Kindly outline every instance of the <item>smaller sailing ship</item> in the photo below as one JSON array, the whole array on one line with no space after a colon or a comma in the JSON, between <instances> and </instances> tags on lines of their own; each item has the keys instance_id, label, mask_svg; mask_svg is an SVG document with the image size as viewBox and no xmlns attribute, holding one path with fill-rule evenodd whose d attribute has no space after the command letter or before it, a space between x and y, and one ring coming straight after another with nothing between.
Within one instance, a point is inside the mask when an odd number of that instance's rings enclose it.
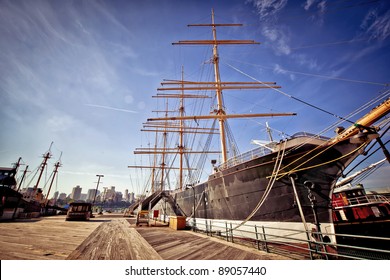
<instances>
[{"instance_id":1,"label":"smaller sailing ship","mask_svg":"<svg viewBox=\"0 0 390 280\"><path fill-rule=\"evenodd\" d=\"M14 213L18 206L18 202L19 202L22 196L15 188L16 184L16 180L15 178L17 171L17 165L11 168L7 167L0 167L0 220L8 220L13 218Z\"/></svg>"},{"instance_id":2,"label":"smaller sailing ship","mask_svg":"<svg viewBox=\"0 0 390 280\"><path fill-rule=\"evenodd\" d=\"M43 160L37 172L39 172L38 178L34 186L30 188L21 188L27 172L28 165L23 173L21 180L17 183L16 176L21 161L21 157L13 168L0 168L0 186L1 204L0 219L31 218L38 217L42 214L47 214L50 207L48 198L58 170L61 165L60 160L55 163L54 170L52 174L49 188L45 197L43 191L39 186L48 161L52 156L50 150L53 143L52 143L48 152L43 155Z\"/></svg>"}]
</instances>

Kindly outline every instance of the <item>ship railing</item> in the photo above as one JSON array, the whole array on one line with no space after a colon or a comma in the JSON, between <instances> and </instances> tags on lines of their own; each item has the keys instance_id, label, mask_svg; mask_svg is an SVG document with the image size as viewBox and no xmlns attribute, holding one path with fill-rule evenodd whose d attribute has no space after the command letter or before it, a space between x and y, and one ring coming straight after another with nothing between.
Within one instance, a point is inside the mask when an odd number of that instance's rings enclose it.
<instances>
[{"instance_id":1,"label":"ship railing","mask_svg":"<svg viewBox=\"0 0 390 280\"><path fill-rule=\"evenodd\" d=\"M298 132L293 135L292 135L291 139L292 138L307 137L316 139L320 139L326 141L327 141L331 138L319 135L306 132Z\"/></svg>"},{"instance_id":2,"label":"ship railing","mask_svg":"<svg viewBox=\"0 0 390 280\"><path fill-rule=\"evenodd\" d=\"M298 229L267 226L255 224L249 225L247 224L239 226L241 224L235 222L197 219L190 219L188 223L195 231L199 231L207 234L207 235L225 239L227 241L249 246L268 253L274 253L294 259L390 259L390 251L385 248L390 248L390 238L382 237L341 234L336 234L329 232L318 232L314 230L307 231ZM351 245L347 243L337 242L335 241L345 239L354 240L357 244L356 240L362 240L362 242L371 241L382 244L385 249L373 248Z\"/></svg>"},{"instance_id":3,"label":"ship railing","mask_svg":"<svg viewBox=\"0 0 390 280\"><path fill-rule=\"evenodd\" d=\"M264 156L271 153L272 151L271 149L264 147L259 147L254 149L236 156L229 159L224 163L219 166L219 169L222 170L235 166L235 165L243 163L250 160Z\"/></svg>"},{"instance_id":4,"label":"ship railing","mask_svg":"<svg viewBox=\"0 0 390 280\"><path fill-rule=\"evenodd\" d=\"M272 148L268 147L258 147L249 151L233 157L229 159L224 163L219 166L219 169L222 170L232 167L238 164L243 163L250 160L264 156L273 152ZM305 132L298 132L292 136L292 138L307 137L316 139L320 139L326 141L330 139L330 138Z\"/></svg>"},{"instance_id":5,"label":"ship railing","mask_svg":"<svg viewBox=\"0 0 390 280\"><path fill-rule=\"evenodd\" d=\"M373 194L365 194L367 195L356 197L348 198L347 201L348 204L345 204L343 200L333 201L332 204L333 208L338 208L347 206L352 205L354 206L359 205L364 205L376 203L390 203L390 201L387 197L383 195Z\"/></svg>"}]
</instances>

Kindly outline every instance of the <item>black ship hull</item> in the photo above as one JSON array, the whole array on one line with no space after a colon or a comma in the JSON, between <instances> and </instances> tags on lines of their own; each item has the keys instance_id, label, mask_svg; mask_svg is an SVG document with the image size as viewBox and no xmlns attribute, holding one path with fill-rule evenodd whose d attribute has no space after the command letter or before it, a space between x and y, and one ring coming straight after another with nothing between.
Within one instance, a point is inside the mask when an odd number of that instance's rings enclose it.
<instances>
[{"instance_id":1,"label":"black ship hull","mask_svg":"<svg viewBox=\"0 0 390 280\"><path fill-rule=\"evenodd\" d=\"M357 144L352 144L348 141L340 142L332 146L322 145L327 141L318 139L314 143L305 137L290 140L289 147L285 149L277 178L273 184L271 174L275 172L276 158L281 156L280 152L272 152L267 155L254 158L216 172L209 177L208 181L174 194L175 201L186 217L201 219L240 221L247 220L251 221L285 223L302 223L302 217L297 203L301 204L305 221L314 225L318 223L332 224L332 214L330 205L332 188L348 164L359 155L360 150ZM294 193L293 181L297 192L297 198ZM294 174L295 180L292 181L289 174ZM258 203L264 200L260 207ZM306 143L302 145L296 143Z\"/></svg>"}]
</instances>

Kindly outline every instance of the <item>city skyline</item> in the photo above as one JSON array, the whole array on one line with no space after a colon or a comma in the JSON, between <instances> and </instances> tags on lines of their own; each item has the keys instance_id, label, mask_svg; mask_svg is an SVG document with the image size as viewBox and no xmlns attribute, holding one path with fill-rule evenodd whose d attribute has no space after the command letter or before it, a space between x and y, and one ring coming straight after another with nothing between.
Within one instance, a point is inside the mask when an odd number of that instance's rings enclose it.
<instances>
[{"instance_id":1,"label":"city skyline","mask_svg":"<svg viewBox=\"0 0 390 280\"><path fill-rule=\"evenodd\" d=\"M84 188L78 185L77 186L73 188L71 193L67 193L58 191L58 190L53 193L54 194L49 194L49 199L56 199L61 195L65 194L67 199L68 198L75 200L79 200L92 201L96 198L96 199L105 200L109 199L112 195L112 191L113 189L115 194L119 194L123 199L123 201L131 201L131 197L132 198L139 196L139 194L136 194L132 192L129 192L128 189L125 189L124 192L118 191L115 190L115 186L105 187L103 187L103 191L97 190L96 197L95 195L96 189L87 189L87 192L82 193L83 189ZM80 194L76 197L73 196L75 189L80 189ZM111 190L111 193L107 192L107 190ZM103 194L105 197L101 198Z\"/></svg>"}]
</instances>

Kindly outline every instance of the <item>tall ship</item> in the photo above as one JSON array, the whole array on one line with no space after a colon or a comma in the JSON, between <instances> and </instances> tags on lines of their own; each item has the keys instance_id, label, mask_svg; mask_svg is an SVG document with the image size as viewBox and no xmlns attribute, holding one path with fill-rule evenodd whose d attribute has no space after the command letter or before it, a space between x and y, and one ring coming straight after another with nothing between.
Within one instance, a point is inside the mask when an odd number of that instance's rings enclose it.
<instances>
[{"instance_id":1,"label":"tall ship","mask_svg":"<svg viewBox=\"0 0 390 280\"><path fill-rule=\"evenodd\" d=\"M220 74L219 46L228 45L259 44L251 40L222 40L217 37L217 28L239 28L241 24L227 24L215 22L214 12L212 10L211 23L189 25L189 27L210 28L213 39L180 41L172 44L177 45L203 45L211 47L211 57L209 61L213 69L213 81L190 81L184 78L177 80L164 80L155 97L166 99L166 105L157 117L148 119L143 125L143 131L155 133L156 143L150 147L135 149L134 154L149 154L151 178L148 183L150 196L140 203L142 210L157 210L168 215L179 214L186 217L188 224L198 227L209 222L220 223L232 222L241 224L262 225L274 229L276 235L279 228L288 228L302 231L303 236L309 231L320 231L329 240L335 241L335 232L332 216L332 192L336 183L350 163L363 153L369 144L380 139L379 127L373 125L389 113L390 108L389 91L383 94L378 106L347 128L338 127L336 135L331 138L301 132L281 141L254 141L259 146L248 152L240 154L236 146L228 142L232 135L227 121L241 118L286 117L296 115L292 112L236 114L229 114L224 102L223 92L233 90L279 90L280 86L273 82L266 82L255 79L244 82L224 81ZM199 104L207 98L215 102L208 114L187 115L188 104ZM211 162L212 166L206 165L211 171L206 179L197 176L206 163L199 163L206 154L215 154L220 160ZM196 149L185 142L186 136L191 135L207 135L204 147ZM168 190L164 185L173 173L177 174L177 188ZM210 151L210 141L214 135L219 137L220 151ZM179 135L173 148L168 146L168 135ZM190 155L198 155L199 162L195 163L189 160ZM175 100L176 107L172 111L168 105L170 100ZM213 124L207 127L201 125L206 120ZM178 159L178 165L173 165L172 159Z\"/></svg>"},{"instance_id":2,"label":"tall ship","mask_svg":"<svg viewBox=\"0 0 390 280\"><path fill-rule=\"evenodd\" d=\"M50 177L50 181L49 188L45 196L42 188L39 187L44 172L47 166L47 162L52 156L51 151L50 153L51 145L49 149L43 156L42 162L29 183L31 184L36 175L39 175L33 187L22 188L23 183L27 177L28 167L30 166L27 165L20 180L17 180L16 176L21 163L21 156L12 168L0 167L0 220L12 220L18 218L35 218L41 215L46 215L55 213L54 209L63 210L60 208L49 205L49 200L48 198L59 168L61 165L60 160L54 164L54 169Z\"/></svg>"}]
</instances>

